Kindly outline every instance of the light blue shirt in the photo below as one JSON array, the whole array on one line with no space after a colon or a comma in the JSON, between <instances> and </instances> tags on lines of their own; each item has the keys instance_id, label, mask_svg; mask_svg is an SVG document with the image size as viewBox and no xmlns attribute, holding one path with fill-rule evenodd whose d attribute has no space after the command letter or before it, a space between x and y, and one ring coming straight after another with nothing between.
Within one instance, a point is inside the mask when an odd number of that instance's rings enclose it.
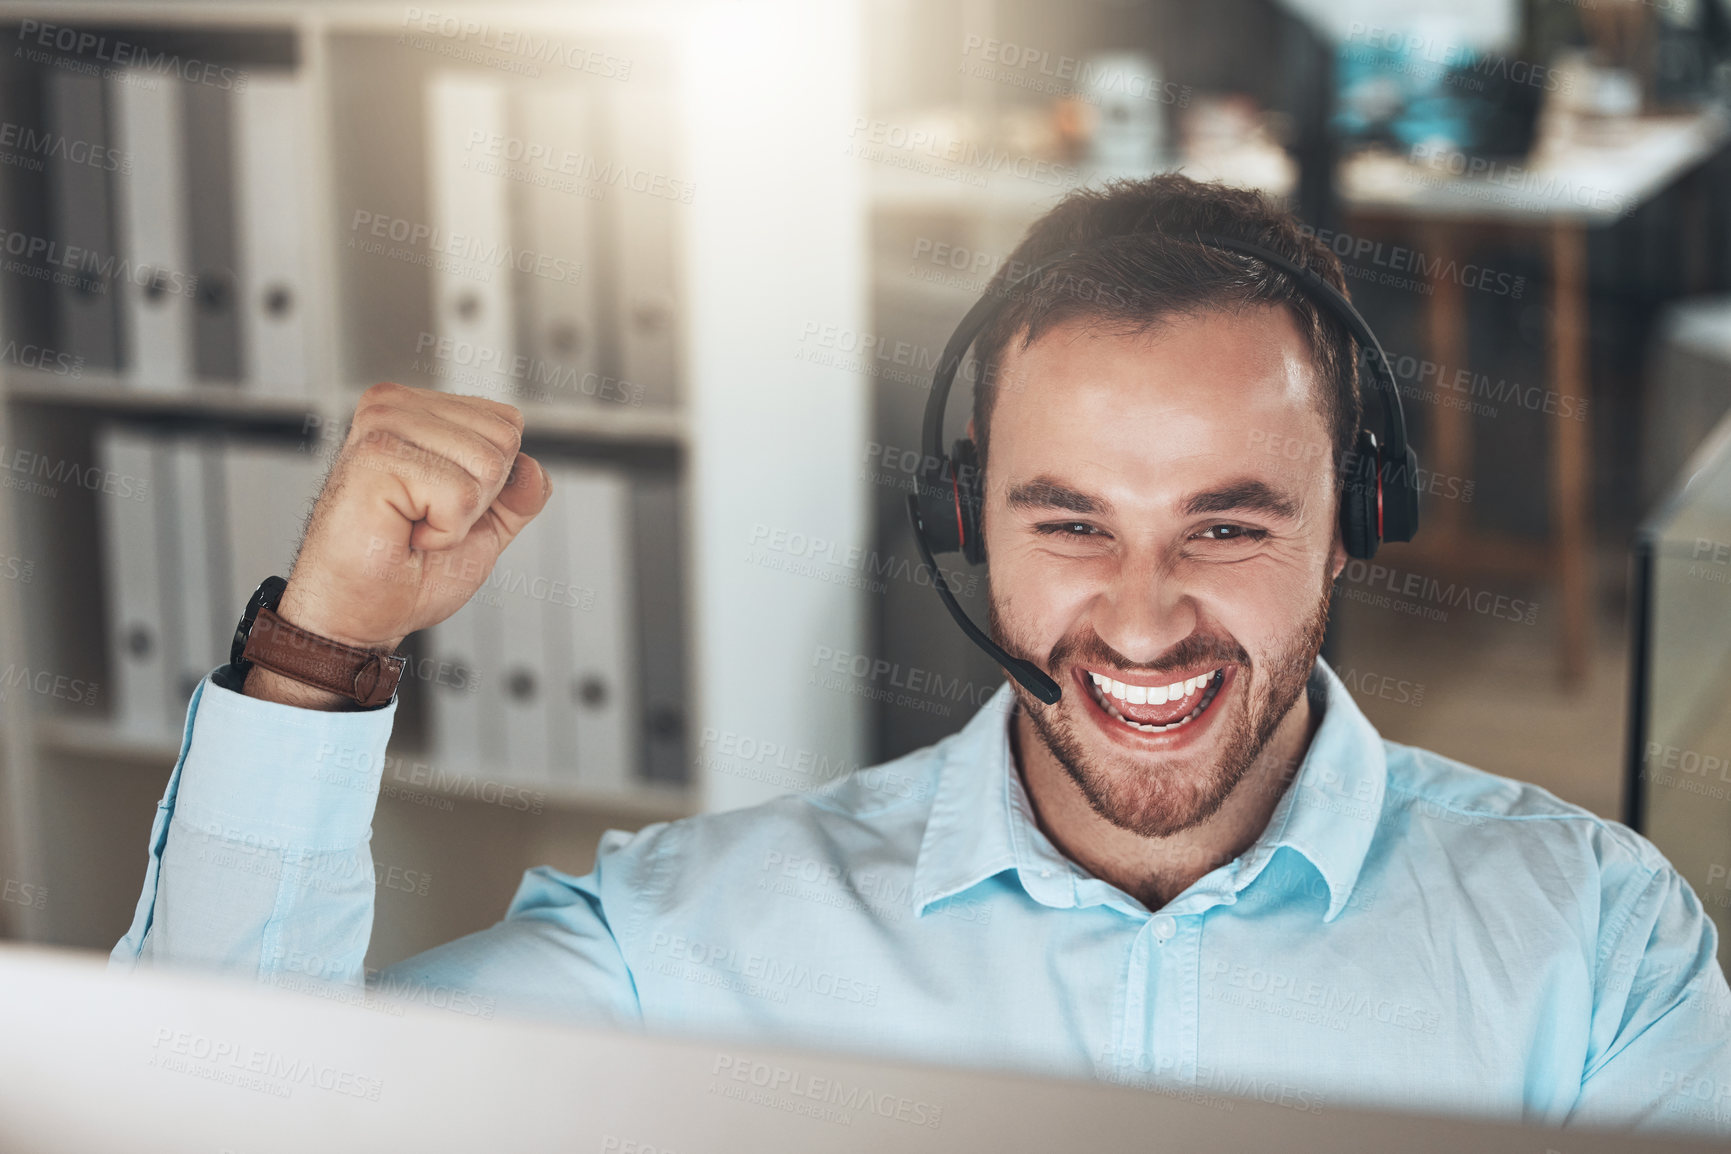
<instances>
[{"instance_id":1,"label":"light blue shirt","mask_svg":"<svg viewBox=\"0 0 1731 1154\"><path fill-rule=\"evenodd\" d=\"M1648 841L1548 793L1379 737L1333 672L1319 660L1309 686L1323 717L1300 769L1256 843L1155 911L1065 858L1039 830L1009 750L1007 685L955 736L806 795L606 836L588 875L530 870L500 924L405 961L371 980L403 996L463 1013L517 1012L608 1020L666 1030L1160 1086L1188 1094L1247 1095L1306 1111L1356 1103L1548 1121L1731 1132L1731 991L1715 958L1716 935L1695 894ZM220 685L221 669L192 698L181 754L155 819L143 895L113 962L218 966L274 983L362 982L375 890L369 835L395 703L374 712L320 713L244 697Z\"/></svg>"}]
</instances>

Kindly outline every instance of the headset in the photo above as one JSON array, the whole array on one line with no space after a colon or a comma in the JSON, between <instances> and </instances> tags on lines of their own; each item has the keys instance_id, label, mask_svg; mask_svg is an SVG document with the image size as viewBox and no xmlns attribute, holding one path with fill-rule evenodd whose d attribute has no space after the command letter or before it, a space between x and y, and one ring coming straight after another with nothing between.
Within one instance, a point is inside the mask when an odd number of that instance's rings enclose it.
<instances>
[{"instance_id":1,"label":"headset","mask_svg":"<svg viewBox=\"0 0 1731 1154\"><path fill-rule=\"evenodd\" d=\"M959 552L973 565L986 560L981 530L984 497L976 447L972 439L957 439L947 456L943 450L943 426L949 392L966 353L1016 290L1082 250L1066 250L1035 265L1000 289L991 290L971 307L948 341L934 372L924 416L918 483L907 501L915 542L936 592L961 630L1041 702L1055 705L1062 695L1058 683L1032 662L1011 656L968 617L940 575L933 554ZM1376 335L1347 297L1312 271L1258 245L1221 235L1199 234L1186 240L1263 262L1291 277L1304 294L1348 329L1370 367L1380 401L1382 437L1361 425L1345 465L1339 522L1346 551L1354 558L1371 559L1382 541L1410 542L1417 531L1419 486L1417 456L1409 444L1397 379ZM1097 240L1093 246L1157 233L1134 233Z\"/></svg>"}]
</instances>

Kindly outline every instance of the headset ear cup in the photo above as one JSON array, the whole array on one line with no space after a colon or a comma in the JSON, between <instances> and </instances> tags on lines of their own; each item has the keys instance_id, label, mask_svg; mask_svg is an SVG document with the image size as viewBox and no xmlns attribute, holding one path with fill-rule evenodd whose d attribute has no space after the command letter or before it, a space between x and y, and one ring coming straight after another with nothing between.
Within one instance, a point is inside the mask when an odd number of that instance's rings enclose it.
<instances>
[{"instance_id":1,"label":"headset ear cup","mask_svg":"<svg viewBox=\"0 0 1731 1154\"><path fill-rule=\"evenodd\" d=\"M950 464L954 481L956 517L961 539L960 544L964 559L971 564L981 564L986 559L982 529L983 513L983 495L977 449L972 439L962 439L955 442L952 449Z\"/></svg>"},{"instance_id":2,"label":"headset ear cup","mask_svg":"<svg viewBox=\"0 0 1731 1154\"><path fill-rule=\"evenodd\" d=\"M917 482L915 498L917 504L919 527L929 549L936 555L961 550L960 524L955 511L955 493L949 460L935 457L923 463Z\"/></svg>"},{"instance_id":3,"label":"headset ear cup","mask_svg":"<svg viewBox=\"0 0 1731 1154\"><path fill-rule=\"evenodd\" d=\"M1345 463L1345 478L1340 501L1340 524L1344 546L1349 556L1360 559L1369 559L1374 556L1380 543L1377 525L1379 470L1379 456L1374 435L1365 430L1360 430L1353 450Z\"/></svg>"},{"instance_id":4,"label":"headset ear cup","mask_svg":"<svg viewBox=\"0 0 1731 1154\"><path fill-rule=\"evenodd\" d=\"M1417 533L1420 489L1416 452L1409 445L1398 476L1388 478L1389 482L1383 494L1384 508L1384 523L1381 535L1384 540L1402 542L1411 541Z\"/></svg>"}]
</instances>

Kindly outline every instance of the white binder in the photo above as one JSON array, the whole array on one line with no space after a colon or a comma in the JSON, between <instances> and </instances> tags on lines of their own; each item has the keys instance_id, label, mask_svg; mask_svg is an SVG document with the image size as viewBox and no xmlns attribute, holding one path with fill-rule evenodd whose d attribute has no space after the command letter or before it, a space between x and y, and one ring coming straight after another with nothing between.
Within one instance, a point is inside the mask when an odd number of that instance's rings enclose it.
<instances>
[{"instance_id":1,"label":"white binder","mask_svg":"<svg viewBox=\"0 0 1731 1154\"><path fill-rule=\"evenodd\" d=\"M554 605L548 634L553 675L560 690L551 702L553 780L600 793L628 791L639 784L639 693L634 643L636 607L631 571L630 487L623 473L599 468L565 466L551 470L555 491L542 517L559 522L549 527L553 566L564 573L578 603Z\"/></svg>"},{"instance_id":2,"label":"white binder","mask_svg":"<svg viewBox=\"0 0 1731 1154\"><path fill-rule=\"evenodd\" d=\"M55 308L54 340L60 352L81 358L87 373L120 368L119 313L116 300L117 284L100 270L111 261L118 268L111 221L111 186L108 172L101 167L75 161L68 148L52 150L46 161L51 221L61 260L68 260L72 248L83 250L84 258L71 258L72 267L58 270L72 274L53 289ZM108 139L103 80L98 76L50 68L44 82L45 125L59 140L83 142L90 149L106 148Z\"/></svg>"},{"instance_id":3,"label":"white binder","mask_svg":"<svg viewBox=\"0 0 1731 1154\"><path fill-rule=\"evenodd\" d=\"M531 181L515 186L518 248L534 257L534 271L518 274L520 352L528 359L521 383L527 398L559 403L618 403L626 395L618 385L603 385L600 359L601 327L597 306L597 202L569 188ZM544 146L553 157L593 157L596 153L596 126L592 99L580 87L532 87L515 94L513 134Z\"/></svg>"},{"instance_id":4,"label":"white binder","mask_svg":"<svg viewBox=\"0 0 1731 1154\"><path fill-rule=\"evenodd\" d=\"M438 386L449 391L509 401L513 392L510 370L514 353L510 260L499 258L511 245L507 175L493 166L506 164L474 143L503 137L507 130L507 92L502 81L461 73L438 73L429 79L426 97L429 186L432 222L441 255L432 270L432 310L438 337L449 339L453 353L443 364Z\"/></svg>"},{"instance_id":5,"label":"white binder","mask_svg":"<svg viewBox=\"0 0 1731 1154\"><path fill-rule=\"evenodd\" d=\"M109 82L115 148L126 161L115 173L118 249L131 268L131 276L116 282L124 320L127 352L125 378L130 388L167 391L184 386L191 376L192 302L187 291L191 281L184 212L186 195L181 82L152 71L126 68Z\"/></svg>"},{"instance_id":6,"label":"white binder","mask_svg":"<svg viewBox=\"0 0 1731 1154\"><path fill-rule=\"evenodd\" d=\"M550 676L548 629L558 611L555 601L567 586L558 569L554 548L560 527L551 517L537 516L505 549L488 581L487 590L498 597L496 636L499 643L494 679L482 689L483 700L492 711L501 736L493 769L502 780L542 784L549 780L552 695L558 691Z\"/></svg>"},{"instance_id":7,"label":"white binder","mask_svg":"<svg viewBox=\"0 0 1731 1154\"><path fill-rule=\"evenodd\" d=\"M432 757L437 768L452 776L480 774L496 759L498 748L487 705L499 676L493 657L498 611L489 604L489 594L483 585L483 591L444 621L426 631L426 644L433 674L429 681Z\"/></svg>"},{"instance_id":8,"label":"white binder","mask_svg":"<svg viewBox=\"0 0 1731 1154\"><path fill-rule=\"evenodd\" d=\"M245 388L268 395L303 396L308 392L310 377L306 307L309 284L307 264L312 235L305 195L305 168L312 158L307 84L288 73L253 72L245 89L234 94L234 188L242 375Z\"/></svg>"},{"instance_id":9,"label":"white binder","mask_svg":"<svg viewBox=\"0 0 1731 1154\"><path fill-rule=\"evenodd\" d=\"M672 199L630 187L635 182L648 189L683 177L676 172L675 109L670 96L652 91L637 91L635 85L615 85L606 100L609 123L609 160L627 169L627 178L609 186L607 196L614 217L620 376L640 388L645 404L672 405L678 400L678 347L679 316L675 261L682 206Z\"/></svg>"},{"instance_id":10,"label":"white binder","mask_svg":"<svg viewBox=\"0 0 1731 1154\"><path fill-rule=\"evenodd\" d=\"M113 480L96 493L102 536L105 600L116 726L131 733L161 735L170 729L172 691L170 634L164 611L167 600L167 501L160 443L156 436L118 426L101 426L95 434L96 462L104 477Z\"/></svg>"},{"instance_id":11,"label":"white binder","mask_svg":"<svg viewBox=\"0 0 1731 1154\"><path fill-rule=\"evenodd\" d=\"M186 219L188 259L196 279L192 317L192 362L196 378L233 386L241 377L240 331L237 299L237 243L234 213L234 111L231 92L211 85L187 83L182 90L186 196L182 208Z\"/></svg>"},{"instance_id":12,"label":"white binder","mask_svg":"<svg viewBox=\"0 0 1731 1154\"><path fill-rule=\"evenodd\" d=\"M227 662L233 620L238 618L244 603L232 603L223 576L225 570L221 496L220 446L205 436L185 434L165 439L159 447L165 458L166 488L162 496L168 513L167 618L171 640L168 648L174 672L166 721L171 728L183 723L187 701L200 680L214 668Z\"/></svg>"},{"instance_id":13,"label":"white binder","mask_svg":"<svg viewBox=\"0 0 1731 1154\"><path fill-rule=\"evenodd\" d=\"M222 450L221 486L223 507L222 532L227 548L226 579L228 583L225 604L236 618L261 580L274 574L287 577L313 503L322 483L324 470L320 459L286 444L240 441L227 443Z\"/></svg>"}]
</instances>

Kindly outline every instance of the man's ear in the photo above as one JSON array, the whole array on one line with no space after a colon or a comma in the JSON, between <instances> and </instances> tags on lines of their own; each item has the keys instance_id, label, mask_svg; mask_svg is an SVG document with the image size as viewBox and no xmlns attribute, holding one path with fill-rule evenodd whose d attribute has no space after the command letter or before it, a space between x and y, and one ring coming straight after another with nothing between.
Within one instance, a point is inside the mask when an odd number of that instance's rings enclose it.
<instances>
[{"instance_id":1,"label":"man's ear","mask_svg":"<svg viewBox=\"0 0 1731 1154\"><path fill-rule=\"evenodd\" d=\"M1338 580L1349 558L1344 542L1343 534L1337 517L1334 523L1329 563L1332 580Z\"/></svg>"}]
</instances>

